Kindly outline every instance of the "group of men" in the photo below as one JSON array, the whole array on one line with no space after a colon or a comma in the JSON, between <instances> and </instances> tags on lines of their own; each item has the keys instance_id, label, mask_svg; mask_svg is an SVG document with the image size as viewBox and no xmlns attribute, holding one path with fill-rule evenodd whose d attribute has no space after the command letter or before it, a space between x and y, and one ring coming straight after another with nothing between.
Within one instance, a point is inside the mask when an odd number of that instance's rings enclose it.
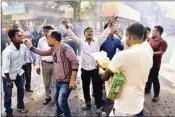
<instances>
[{"instance_id":1,"label":"group of men","mask_svg":"<svg viewBox=\"0 0 175 117\"><path fill-rule=\"evenodd\" d=\"M126 30L126 42L128 49L124 50L123 44L121 41L122 37L116 30L116 24L117 22L115 17L113 17L104 28L105 29L99 38L95 38L92 28L88 27L84 30L85 39L81 39L74 34L70 28L66 20L62 22L66 29L69 37L80 45L81 49L81 72L82 86L85 102L85 103L82 107L83 111L91 108L90 83L92 79L93 90L96 108L97 106L96 112L103 116L107 116L107 114L103 108L102 92L103 88L103 82L111 78L113 74L119 71L126 77L126 81L122 90L120 97L114 101L114 106L109 116L122 116L143 115L144 101L144 93L150 93L152 82L154 87L154 94L153 101L159 100L160 84L158 79L158 75L160 68L162 56L166 50L167 46L166 41L161 38L164 29L160 26L155 26L153 31L152 38L149 38L150 29L145 27L139 23L134 23L128 26ZM77 86L76 83L77 72L79 67L79 62L73 49L69 45L62 43L62 35L59 31L53 30L52 26L44 26L43 29L45 36L39 40L37 49L34 47L28 39L23 39L23 35L19 30L13 29L9 31L8 35L12 43L2 52L2 73L4 96L4 105L6 110L7 116L12 116L11 99L13 84L14 82L16 84L18 93L17 98L17 110L23 113L27 112L24 106L24 84L23 77L24 73L22 66L28 62L29 52L33 52L37 54L37 68L36 70L38 74L42 73L40 67L42 67L43 79L46 93L46 97L43 103L45 105L51 101L51 84L54 84L54 100L56 107L57 116L71 117L71 112L68 103L68 98L72 90L75 90ZM99 74L98 68L98 64L91 54L101 50L106 51L111 61L104 73ZM26 84L26 91L32 92L30 86ZM117 48L121 51L116 52ZM27 66L31 66L31 64Z\"/></svg>"}]
</instances>

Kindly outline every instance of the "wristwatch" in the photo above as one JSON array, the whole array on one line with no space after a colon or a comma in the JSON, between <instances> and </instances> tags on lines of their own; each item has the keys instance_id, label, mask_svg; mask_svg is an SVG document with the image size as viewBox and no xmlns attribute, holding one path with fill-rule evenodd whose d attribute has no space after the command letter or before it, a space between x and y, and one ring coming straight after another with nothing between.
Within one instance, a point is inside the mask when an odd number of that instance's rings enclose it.
<instances>
[{"instance_id":1,"label":"wristwatch","mask_svg":"<svg viewBox=\"0 0 175 117\"><path fill-rule=\"evenodd\" d=\"M34 49L33 45L30 49L32 52Z\"/></svg>"}]
</instances>

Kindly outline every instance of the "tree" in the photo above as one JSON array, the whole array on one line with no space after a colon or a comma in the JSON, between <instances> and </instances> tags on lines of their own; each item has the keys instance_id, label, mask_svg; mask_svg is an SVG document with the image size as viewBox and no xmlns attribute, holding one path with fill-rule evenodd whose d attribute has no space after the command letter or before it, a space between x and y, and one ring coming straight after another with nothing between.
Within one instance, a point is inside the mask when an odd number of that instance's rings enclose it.
<instances>
[{"instance_id":1,"label":"tree","mask_svg":"<svg viewBox=\"0 0 175 117\"><path fill-rule=\"evenodd\" d=\"M79 20L80 18L80 14L79 16L81 2L80 0L73 0L71 1L53 1L57 4L57 8L58 8L63 5L70 5L74 10L74 18L73 16L74 20Z\"/></svg>"}]
</instances>

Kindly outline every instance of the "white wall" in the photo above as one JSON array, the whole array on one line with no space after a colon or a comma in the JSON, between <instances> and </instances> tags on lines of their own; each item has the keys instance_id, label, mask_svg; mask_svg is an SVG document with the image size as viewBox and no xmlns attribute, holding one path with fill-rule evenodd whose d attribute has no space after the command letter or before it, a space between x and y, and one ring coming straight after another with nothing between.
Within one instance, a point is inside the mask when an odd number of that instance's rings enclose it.
<instances>
[{"instance_id":1,"label":"white wall","mask_svg":"<svg viewBox=\"0 0 175 117\"><path fill-rule=\"evenodd\" d=\"M175 70L175 48L174 50L171 57L169 64L170 64L170 68L173 70Z\"/></svg>"}]
</instances>

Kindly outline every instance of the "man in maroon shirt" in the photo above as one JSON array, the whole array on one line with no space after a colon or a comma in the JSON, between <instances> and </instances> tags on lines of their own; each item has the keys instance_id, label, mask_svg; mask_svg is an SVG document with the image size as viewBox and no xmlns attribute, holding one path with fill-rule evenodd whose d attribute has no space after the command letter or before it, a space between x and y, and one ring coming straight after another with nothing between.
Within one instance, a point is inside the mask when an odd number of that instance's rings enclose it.
<instances>
[{"instance_id":1,"label":"man in maroon shirt","mask_svg":"<svg viewBox=\"0 0 175 117\"><path fill-rule=\"evenodd\" d=\"M151 70L150 71L149 77L146 85L145 91L146 95L148 93L150 93L152 83L153 83L154 91L154 96L152 100L154 102L158 101L159 99L160 85L158 77L161 64L162 55L163 55L166 50L168 45L167 46L167 42L163 39L162 40L161 36L163 32L163 28L160 26L155 26L153 31L152 36L153 36L151 40L149 40L149 42L154 52L153 61L153 66Z\"/></svg>"}]
</instances>

